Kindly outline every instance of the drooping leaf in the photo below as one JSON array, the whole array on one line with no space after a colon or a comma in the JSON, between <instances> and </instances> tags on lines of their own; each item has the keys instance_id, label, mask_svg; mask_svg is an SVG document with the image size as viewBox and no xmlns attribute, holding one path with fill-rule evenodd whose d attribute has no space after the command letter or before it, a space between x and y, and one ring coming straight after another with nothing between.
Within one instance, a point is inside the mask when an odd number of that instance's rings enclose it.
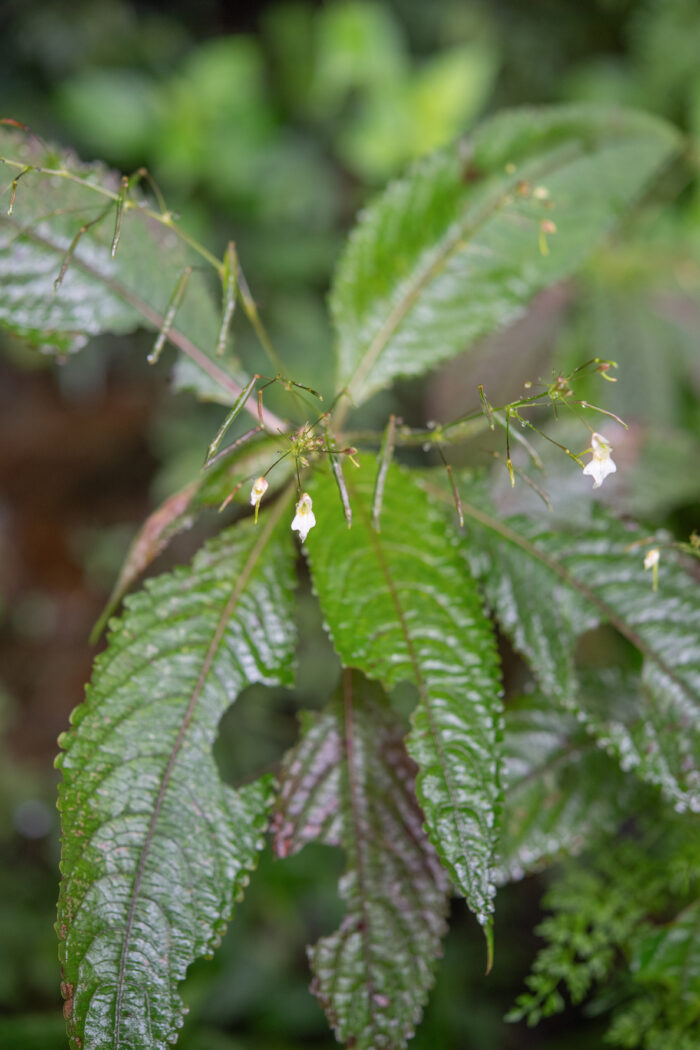
<instances>
[{"instance_id":1,"label":"drooping leaf","mask_svg":"<svg viewBox=\"0 0 700 1050\"><path fill-rule=\"evenodd\" d=\"M253 432L254 441L249 445L242 441L241 445L164 501L146 520L133 539L107 604L92 632L91 640L95 641L125 594L141 574L166 548L174 537L192 525L198 516L208 509L219 508L232 496L249 505L250 483L246 488L245 481L251 482L277 458L277 440L261 432L257 435ZM269 476L269 497L287 481L293 469L293 461L289 458L279 462Z\"/></svg>"},{"instance_id":2,"label":"drooping leaf","mask_svg":"<svg viewBox=\"0 0 700 1050\"><path fill-rule=\"evenodd\" d=\"M23 171L3 161L17 162L27 169L18 182L11 216L5 205L0 212L0 324L41 350L65 353L81 349L90 337L106 332L124 334L143 326L157 330L163 324L173 292L187 266L202 262L178 237L175 231L148 215L147 203L135 185L128 193L122 208L120 234L114 257L111 253L122 186L119 176L98 164L83 164L70 152L51 150L30 135L0 127L0 171L9 182ZM220 359L213 362L220 322L220 307L202 276L199 266L193 273L170 330L170 339L195 358L185 372L184 385L227 404L241 393L237 379ZM41 169L65 173L45 174ZM60 284L55 286L67 262Z\"/></svg>"},{"instance_id":3,"label":"drooping leaf","mask_svg":"<svg viewBox=\"0 0 700 1050\"><path fill-rule=\"evenodd\" d=\"M469 543L488 555L483 584L496 615L518 650L527 658L543 689L585 720L604 746L616 752L624 769L634 769L644 779L660 786L677 807L700 810L700 590L672 550L662 550L657 592L642 564L649 537L639 527L620 522L601 509L583 529L567 528L556 531L521 517L500 523L476 507L465 505L465 517L473 519ZM624 682L612 671L599 675L590 686L579 690L572 669L573 648L578 635L601 623L611 624L638 649L643 659L642 677L631 694L628 676Z\"/></svg>"},{"instance_id":4,"label":"drooping leaf","mask_svg":"<svg viewBox=\"0 0 700 1050\"><path fill-rule=\"evenodd\" d=\"M541 694L534 694L506 708L504 744L504 806L498 850L498 879L504 882L516 879L553 861L560 853L573 853L585 846L591 836L612 830L624 814L631 795L629 778L625 778L616 763L596 746L596 742L576 718L558 709L554 703Z\"/></svg>"},{"instance_id":5,"label":"drooping leaf","mask_svg":"<svg viewBox=\"0 0 700 1050\"><path fill-rule=\"evenodd\" d=\"M184 1012L176 989L190 963L216 945L262 843L271 786L265 777L236 792L220 781L211 750L222 714L248 683L289 683L293 656L292 581L293 550L288 528L278 522L287 501L279 501L264 524L235 526L204 547L190 567L150 580L143 590L128 600L124 619L114 624L106 652L99 657L85 703L73 713L74 728L62 739L60 803L63 832L62 880L58 918L65 1010L72 1047L106 1050L136 1046L162 1050L175 1038Z\"/></svg>"},{"instance_id":6,"label":"drooping leaf","mask_svg":"<svg viewBox=\"0 0 700 1050\"><path fill-rule=\"evenodd\" d=\"M165 500L145 521L131 543L119 575L103 612L93 630L91 637L93 643L97 640L108 620L124 595L138 577L158 555L164 551L172 537L187 527L192 520L188 512L199 487L197 479Z\"/></svg>"},{"instance_id":7,"label":"drooping leaf","mask_svg":"<svg viewBox=\"0 0 700 1050\"><path fill-rule=\"evenodd\" d=\"M571 274L680 146L677 134L664 122L637 112L590 106L570 106L508 111L482 123L469 142L457 144L418 163L405 177L395 182L363 214L336 272L330 304L338 335L339 389L346 388L356 404L400 376L417 375L468 347L481 336L515 319L536 292ZM555 224L556 231L545 235L542 222Z\"/></svg>"},{"instance_id":8,"label":"drooping leaf","mask_svg":"<svg viewBox=\"0 0 700 1050\"><path fill-rule=\"evenodd\" d=\"M378 689L346 670L342 696L319 715L305 717L302 740L286 759L281 779L281 798L276 820L276 847L283 856L313 838L345 848L348 866L340 887L348 909L339 930L308 950L315 977L312 986L340 1040L356 1050L397 1050L405 1046L421 1016L444 933L449 881L423 829L423 817L413 791L416 769L403 744L403 728Z\"/></svg>"},{"instance_id":9,"label":"drooping leaf","mask_svg":"<svg viewBox=\"0 0 700 1050\"><path fill-rule=\"evenodd\" d=\"M406 748L419 765L417 792L432 843L480 922L488 927L493 906L492 862L497 830L500 795L498 770L501 708L498 662L492 629L483 612L475 586L438 511L408 475L393 465L387 472L381 512L381 534L372 527L372 510L376 462L364 455L360 471L346 470L346 481L353 512L353 527L349 531L331 476L319 476L311 486L317 523L307 541L313 582L336 649L345 665L357 668L389 688L401 681L413 682L419 695Z\"/></svg>"}]
</instances>

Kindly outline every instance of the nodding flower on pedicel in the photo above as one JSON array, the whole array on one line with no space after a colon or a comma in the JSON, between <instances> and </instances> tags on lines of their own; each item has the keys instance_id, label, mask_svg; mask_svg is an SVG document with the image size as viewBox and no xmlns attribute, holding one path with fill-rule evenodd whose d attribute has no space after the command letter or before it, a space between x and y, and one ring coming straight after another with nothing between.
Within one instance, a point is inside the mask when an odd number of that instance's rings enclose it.
<instances>
[{"instance_id":1,"label":"nodding flower on pedicel","mask_svg":"<svg viewBox=\"0 0 700 1050\"><path fill-rule=\"evenodd\" d=\"M254 481L251 491L250 498L250 503L255 509L255 522L257 523L259 509L261 501L270 484L266 480L262 475Z\"/></svg>"},{"instance_id":2,"label":"nodding flower on pedicel","mask_svg":"<svg viewBox=\"0 0 700 1050\"><path fill-rule=\"evenodd\" d=\"M291 530L299 532L300 541L304 542L309 532L316 525L316 519L312 509L312 499L307 493L303 493L296 505L296 513L291 525Z\"/></svg>"},{"instance_id":3,"label":"nodding flower on pedicel","mask_svg":"<svg viewBox=\"0 0 700 1050\"><path fill-rule=\"evenodd\" d=\"M584 475L590 475L594 480L593 488L599 488L609 474L616 472L617 468L611 457L612 447L605 437L599 433L593 432L591 442L592 459L583 469Z\"/></svg>"}]
</instances>

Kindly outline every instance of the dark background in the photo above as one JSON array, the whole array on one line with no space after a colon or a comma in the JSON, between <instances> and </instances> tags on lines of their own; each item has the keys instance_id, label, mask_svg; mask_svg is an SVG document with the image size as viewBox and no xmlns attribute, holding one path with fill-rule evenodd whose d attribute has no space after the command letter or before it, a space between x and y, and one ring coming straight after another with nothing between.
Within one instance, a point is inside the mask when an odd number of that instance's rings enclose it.
<instances>
[{"instance_id":1,"label":"dark background","mask_svg":"<svg viewBox=\"0 0 700 1050\"><path fill-rule=\"evenodd\" d=\"M0 114L25 122L44 137L73 146L86 161L98 157L125 172L147 165L186 227L218 253L233 236L260 308L292 376L328 391L332 384L332 338L324 302L332 267L359 206L412 159L461 133L482 116L508 104L585 100L637 105L670 118L696 141L700 122L700 18L695 0L496 3L461 2L198 4L95 0L77 3L11 2L0 5ZM53 755L70 711L80 700L94 654L87 641L136 527L160 501L195 475L222 411L169 391L169 352L154 370L146 364L147 335L126 339L100 338L74 358L58 364L5 337L0 352L0 1048L63 1048L54 932L58 842ZM477 383L484 382L494 404L514 395L522 382L600 355L619 361L619 382L594 395L631 424L619 438L620 485L611 493L616 506L685 537L698 522L700 249L698 181L681 170L668 174L653 203L634 217L576 281L541 298L521 325L437 378L376 397L364 417L377 425L396 407L412 421L456 416L474 405ZM282 865L266 856L217 959L193 966L182 994L192 1009L181 1040L189 1050L278 1050L334 1044L309 992L304 946L332 928L341 913L334 888L343 859L317 847ZM598 1046L605 1024L573 1010L534 1031L502 1023L536 950L535 925L544 879L532 878L499 894L495 970L486 980L481 935L462 904L454 903L452 930L426 1019L413 1045L476 1050ZM224 720L218 752L223 775L235 780L274 764L294 738L296 709L323 702L338 673L309 595L301 595L300 686L293 695L250 690ZM212 519L179 540L156 566L158 571L186 558L216 522ZM236 317L235 348L244 367L257 360L254 340L241 317ZM7 194L11 178L0 168L0 192ZM475 462L489 462L488 449L474 449Z\"/></svg>"}]
</instances>

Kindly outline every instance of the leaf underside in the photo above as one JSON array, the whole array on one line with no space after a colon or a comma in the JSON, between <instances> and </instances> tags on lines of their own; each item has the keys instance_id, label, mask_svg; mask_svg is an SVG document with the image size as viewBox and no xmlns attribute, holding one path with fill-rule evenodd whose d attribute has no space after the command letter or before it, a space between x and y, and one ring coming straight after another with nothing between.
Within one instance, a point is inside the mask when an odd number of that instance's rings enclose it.
<instances>
[{"instance_id":1,"label":"leaf underside","mask_svg":"<svg viewBox=\"0 0 700 1050\"><path fill-rule=\"evenodd\" d=\"M375 464L369 456L363 456L361 470L346 471L346 481L353 512L353 528L348 530L331 476L318 476L311 486L317 523L307 542L313 583L336 650L345 666L357 668L389 689L401 681L413 682L419 694L406 747L418 766L417 793L431 840L455 883L482 924L488 926L493 908L492 866L500 804L499 765L501 718L499 667L492 629L482 610L475 585L455 546L455 540L425 495L406 474L393 465L386 476L380 534L371 525Z\"/></svg>"},{"instance_id":2,"label":"leaf underside","mask_svg":"<svg viewBox=\"0 0 700 1050\"><path fill-rule=\"evenodd\" d=\"M211 750L222 714L247 683L290 683L294 644L292 604L293 551L288 528L276 524L283 502L275 515L257 529L247 523L227 531L203 548L190 567L154 579L128 601L124 617L113 625L107 649L98 659L86 700L73 714L74 728L62 738L60 805L63 833L62 880L57 923L69 1035L75 1050L164 1050L182 1023L183 1008L176 989L190 963L216 946L261 847L272 788L267 778L236 791L221 783Z\"/></svg>"},{"instance_id":3,"label":"leaf underside","mask_svg":"<svg viewBox=\"0 0 700 1050\"><path fill-rule=\"evenodd\" d=\"M339 930L308 950L314 977L312 985L339 1039L356 1050L399 1050L412 1035L433 980L434 967L445 931L449 881L423 829L423 818L413 791L416 768L403 746L403 729L378 688L346 671L343 694L318 715L305 717L301 741L288 756L282 771L279 808L275 819L277 851L284 856L315 838L329 845L342 845L347 855L347 870L339 886L348 909Z\"/></svg>"},{"instance_id":4,"label":"leaf underside","mask_svg":"<svg viewBox=\"0 0 700 1050\"><path fill-rule=\"evenodd\" d=\"M330 305L337 333L338 385L358 404L399 376L418 375L472 345L475 340L515 319L535 293L573 273L679 147L679 136L668 124L642 113L594 106L568 106L507 111L482 123L469 142L456 144L418 163L406 176L393 183L361 216L335 274ZM552 221L557 229L541 242L541 221Z\"/></svg>"}]
</instances>

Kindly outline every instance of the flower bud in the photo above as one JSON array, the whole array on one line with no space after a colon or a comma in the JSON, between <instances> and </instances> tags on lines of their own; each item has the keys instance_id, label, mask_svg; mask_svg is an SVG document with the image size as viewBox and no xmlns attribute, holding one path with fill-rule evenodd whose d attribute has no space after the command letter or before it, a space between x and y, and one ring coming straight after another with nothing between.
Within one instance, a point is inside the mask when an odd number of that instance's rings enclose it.
<instances>
[{"instance_id":1,"label":"flower bud","mask_svg":"<svg viewBox=\"0 0 700 1050\"><path fill-rule=\"evenodd\" d=\"M265 493L269 486L269 484L263 476L259 476L254 482L251 490L250 501L251 506L255 506L255 522L257 523L259 509L260 503Z\"/></svg>"}]
</instances>

